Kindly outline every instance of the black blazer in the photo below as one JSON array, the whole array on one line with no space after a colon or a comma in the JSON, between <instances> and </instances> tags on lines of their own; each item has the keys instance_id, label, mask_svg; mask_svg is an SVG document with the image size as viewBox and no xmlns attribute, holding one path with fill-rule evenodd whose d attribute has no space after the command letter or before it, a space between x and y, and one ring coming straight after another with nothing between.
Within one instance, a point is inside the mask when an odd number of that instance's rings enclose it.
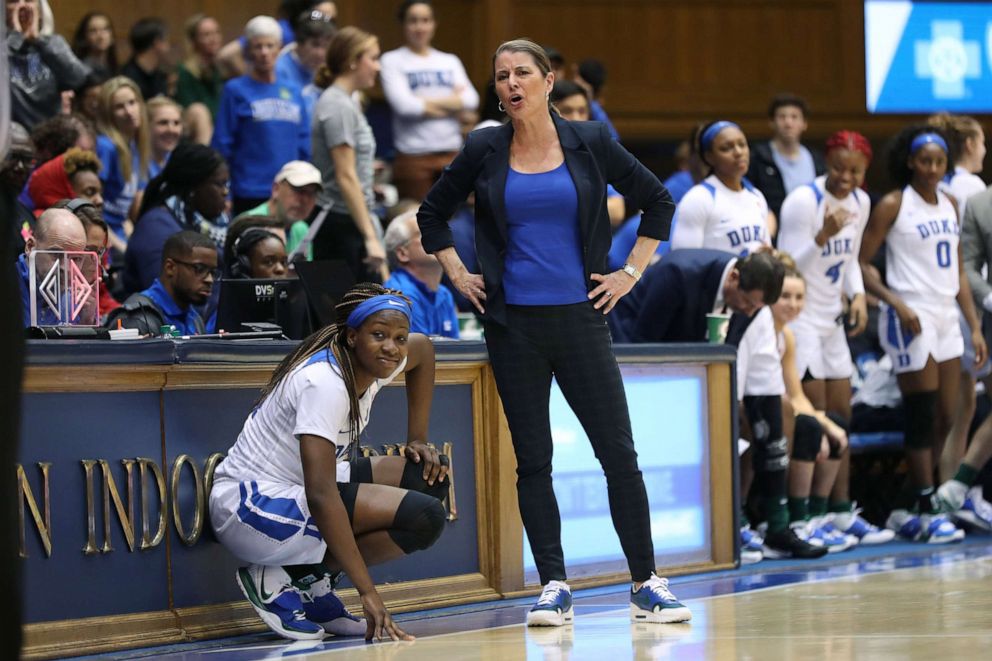
<instances>
[{"instance_id":1,"label":"black blazer","mask_svg":"<svg viewBox=\"0 0 992 661\"><path fill-rule=\"evenodd\" d=\"M640 284L619 302L608 318L614 342L702 342L706 340L707 325L706 315L712 311L713 305L722 284L723 273L730 261L737 258L732 253L708 249L679 249L671 252L646 270Z\"/></svg>"},{"instance_id":2,"label":"black blazer","mask_svg":"<svg viewBox=\"0 0 992 661\"><path fill-rule=\"evenodd\" d=\"M778 217L784 200L787 195L782 175L774 161L771 146L769 141L753 143L750 147L750 162L747 177L755 187L759 189L765 197L770 210ZM825 163L823 155L815 149L807 147L813 157L815 173L819 176L825 173Z\"/></svg>"},{"instance_id":3,"label":"black blazer","mask_svg":"<svg viewBox=\"0 0 992 661\"><path fill-rule=\"evenodd\" d=\"M447 222L471 192L475 192L476 250L486 289L486 319L504 324L506 320L502 282L507 239L507 222L504 198L513 130L512 123L501 126L476 130L469 134L463 148L432 188L420 207L418 217L424 249L431 253L455 245ZM651 172L610 136L605 125L599 122L570 122L552 114L568 169L575 184L587 284L592 288L590 273L607 273L607 258L612 235L606 204L606 185L611 183L633 206L643 211L637 234L660 240L668 239L675 204L668 192Z\"/></svg>"}]
</instances>

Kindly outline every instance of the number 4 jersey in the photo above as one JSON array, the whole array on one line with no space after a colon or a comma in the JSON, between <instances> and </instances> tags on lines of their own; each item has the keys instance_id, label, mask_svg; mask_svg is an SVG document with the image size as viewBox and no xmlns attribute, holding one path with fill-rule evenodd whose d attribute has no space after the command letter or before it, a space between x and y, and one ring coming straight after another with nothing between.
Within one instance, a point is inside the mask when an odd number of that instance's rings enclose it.
<instances>
[{"instance_id":1,"label":"number 4 jersey","mask_svg":"<svg viewBox=\"0 0 992 661\"><path fill-rule=\"evenodd\" d=\"M842 295L850 297L864 293L863 280L858 260L861 242L870 211L870 200L864 191L857 189L840 200L827 191L825 185L826 177L820 176L812 183L799 187L789 194L782 206L778 244L780 249L792 255L807 284L806 303L799 320L821 330L833 329L842 310ZM816 244L815 238L822 228L826 211L842 207L849 214L846 224L821 247Z\"/></svg>"},{"instance_id":2,"label":"number 4 jersey","mask_svg":"<svg viewBox=\"0 0 992 661\"><path fill-rule=\"evenodd\" d=\"M886 278L888 286L908 304L932 308L954 307L959 288L958 248L960 229L954 206L946 194L937 191L937 205L927 203L910 185L904 188L899 212L886 238Z\"/></svg>"}]
</instances>

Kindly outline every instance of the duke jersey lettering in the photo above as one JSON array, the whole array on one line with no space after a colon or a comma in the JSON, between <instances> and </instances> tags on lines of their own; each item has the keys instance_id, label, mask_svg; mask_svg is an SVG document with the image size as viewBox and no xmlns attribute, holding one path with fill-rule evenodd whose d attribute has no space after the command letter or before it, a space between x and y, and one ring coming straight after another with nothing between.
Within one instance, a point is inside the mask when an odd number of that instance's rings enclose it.
<instances>
[{"instance_id":1,"label":"duke jersey lettering","mask_svg":"<svg viewBox=\"0 0 992 661\"><path fill-rule=\"evenodd\" d=\"M947 195L938 190L936 206L928 203L908 184L904 189L900 208L896 219L886 236L886 278L889 288L906 301L929 307L953 306L959 289L958 251L960 228L953 205Z\"/></svg>"},{"instance_id":2,"label":"duke jersey lettering","mask_svg":"<svg viewBox=\"0 0 992 661\"><path fill-rule=\"evenodd\" d=\"M862 274L857 260L863 235L870 212L870 200L864 191L857 189L841 201L828 192L825 187L826 177L821 175L811 183L798 188L787 197L781 209L780 227L778 247L793 256L807 285L806 303L800 318L823 330L833 327L842 311L842 295L864 294ZM848 223L821 247L816 244L815 236L822 229L826 209L844 208L850 214Z\"/></svg>"},{"instance_id":3,"label":"duke jersey lettering","mask_svg":"<svg viewBox=\"0 0 992 661\"><path fill-rule=\"evenodd\" d=\"M770 243L767 224L768 208L764 195L745 180L742 191L735 191L725 186L715 175L711 175L687 192L677 207L671 238L671 246L673 250L685 248L707 248L730 252L743 257Z\"/></svg>"}]
</instances>

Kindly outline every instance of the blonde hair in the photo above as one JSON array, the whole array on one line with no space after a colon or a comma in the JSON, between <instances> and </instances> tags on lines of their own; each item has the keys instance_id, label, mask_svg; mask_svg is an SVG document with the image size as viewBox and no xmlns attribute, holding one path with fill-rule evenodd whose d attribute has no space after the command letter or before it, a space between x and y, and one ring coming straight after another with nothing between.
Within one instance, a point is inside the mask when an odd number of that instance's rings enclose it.
<instances>
[{"instance_id":1,"label":"blonde hair","mask_svg":"<svg viewBox=\"0 0 992 661\"><path fill-rule=\"evenodd\" d=\"M74 147L66 151L63 156L63 166L67 176L70 180L77 172L84 171L91 171L99 175L102 168L102 163L94 152Z\"/></svg>"},{"instance_id":2,"label":"blonde hair","mask_svg":"<svg viewBox=\"0 0 992 661\"><path fill-rule=\"evenodd\" d=\"M805 282L805 279L800 271L794 258L790 253L776 249L767 249L783 266L785 270L784 276L797 278Z\"/></svg>"},{"instance_id":3,"label":"blonde hair","mask_svg":"<svg viewBox=\"0 0 992 661\"><path fill-rule=\"evenodd\" d=\"M347 26L336 33L329 43L325 64L320 67L315 76L314 83L317 87L326 88L333 84L337 77L347 72L368 49L378 42L377 36L353 26Z\"/></svg>"},{"instance_id":4,"label":"blonde hair","mask_svg":"<svg viewBox=\"0 0 992 661\"><path fill-rule=\"evenodd\" d=\"M151 154L151 144L147 110L142 93L136 83L124 76L118 76L111 79L104 84L101 91L98 130L109 138L117 150L118 164L125 182L132 177L132 153L130 144L114 124L112 105L114 95L123 88L130 89L134 94L141 108L141 123L134 139L138 151L139 161L139 179L146 177Z\"/></svg>"},{"instance_id":5,"label":"blonde hair","mask_svg":"<svg viewBox=\"0 0 992 661\"><path fill-rule=\"evenodd\" d=\"M946 112L940 112L929 117L927 121L928 125L941 130L950 141L951 156L956 161L965 151L967 139L976 138L982 133L981 124L971 116L963 115L956 115Z\"/></svg>"},{"instance_id":6,"label":"blonde hair","mask_svg":"<svg viewBox=\"0 0 992 661\"><path fill-rule=\"evenodd\" d=\"M158 95L147 101L146 106L146 113L150 121L155 112L162 108L171 107L180 113L181 118L183 110L181 105L172 99L162 95Z\"/></svg>"}]
</instances>

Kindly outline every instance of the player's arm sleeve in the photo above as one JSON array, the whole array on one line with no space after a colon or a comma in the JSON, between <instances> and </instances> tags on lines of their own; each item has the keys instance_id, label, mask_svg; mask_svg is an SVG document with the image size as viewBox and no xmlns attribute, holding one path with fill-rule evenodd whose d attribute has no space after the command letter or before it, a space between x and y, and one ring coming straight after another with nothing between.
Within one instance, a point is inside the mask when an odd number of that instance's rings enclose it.
<instances>
[{"instance_id":1,"label":"player's arm sleeve","mask_svg":"<svg viewBox=\"0 0 992 661\"><path fill-rule=\"evenodd\" d=\"M468 76L466 72L463 64L459 58L452 56L454 60L454 72L455 84L463 87L460 96L464 110L476 110L479 106L480 98L478 93Z\"/></svg>"},{"instance_id":2,"label":"player's arm sleeve","mask_svg":"<svg viewBox=\"0 0 992 661\"><path fill-rule=\"evenodd\" d=\"M801 187L788 195L782 205L780 212L778 247L792 256L801 272L805 273L812 265L820 249L815 242L817 207L816 198L807 187Z\"/></svg>"},{"instance_id":3,"label":"player's arm sleeve","mask_svg":"<svg viewBox=\"0 0 992 661\"><path fill-rule=\"evenodd\" d=\"M699 187L693 187L683 198L677 206L671 234L671 249L703 248L707 220L713 208L713 199L706 189Z\"/></svg>"},{"instance_id":4,"label":"player's arm sleeve","mask_svg":"<svg viewBox=\"0 0 992 661\"><path fill-rule=\"evenodd\" d=\"M851 298L860 294L865 294L865 288L860 264L856 259L847 267L843 288L845 295ZM852 249L855 255L859 254L862 240L867 224L867 219L870 212L870 202L865 195L863 200L859 199L861 216L859 226Z\"/></svg>"}]
</instances>

